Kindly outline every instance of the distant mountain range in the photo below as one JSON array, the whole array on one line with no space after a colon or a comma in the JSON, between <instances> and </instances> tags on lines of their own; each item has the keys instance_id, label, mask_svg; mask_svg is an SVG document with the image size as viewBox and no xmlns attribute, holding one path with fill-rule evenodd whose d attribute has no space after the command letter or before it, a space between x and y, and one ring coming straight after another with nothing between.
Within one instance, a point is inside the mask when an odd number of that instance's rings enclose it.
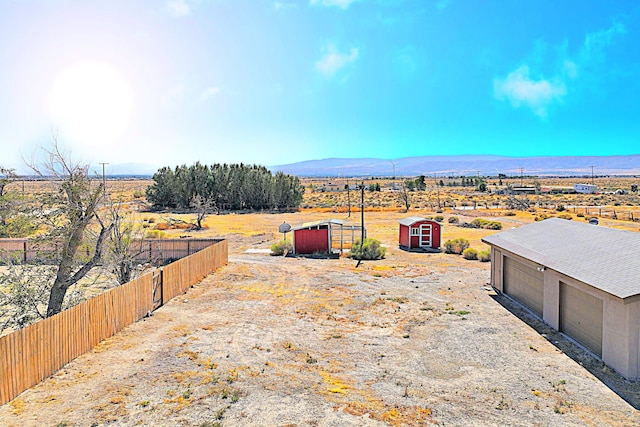
<instances>
[{"instance_id":1,"label":"distant mountain range","mask_svg":"<svg viewBox=\"0 0 640 427\"><path fill-rule=\"evenodd\" d=\"M608 175L640 175L640 154L619 156L557 156L535 157L511 157L491 155L435 156L408 157L396 159L358 158L333 158L306 161L268 167L274 172L280 171L298 176L409 176L438 174L443 176L456 175L469 175L496 176L501 173L509 176L516 175L575 176Z\"/></svg>"},{"instance_id":2,"label":"distant mountain range","mask_svg":"<svg viewBox=\"0 0 640 427\"><path fill-rule=\"evenodd\" d=\"M305 161L267 167L274 172L281 171L285 173L303 177L324 176L332 177L401 176L433 175L448 176L472 175L495 176L502 174L510 176L523 174L545 176L591 176L592 168L595 176L610 175L640 175L640 154L617 156L562 156L514 157L491 155L429 156L406 157L395 159L365 158L332 158ZM158 170L158 166L150 164L132 163L116 163L106 166L106 176L112 178L149 178ZM18 174L31 175L33 172L20 165L3 165L15 168ZM100 175L102 171L99 166L92 166L91 172Z\"/></svg>"}]
</instances>

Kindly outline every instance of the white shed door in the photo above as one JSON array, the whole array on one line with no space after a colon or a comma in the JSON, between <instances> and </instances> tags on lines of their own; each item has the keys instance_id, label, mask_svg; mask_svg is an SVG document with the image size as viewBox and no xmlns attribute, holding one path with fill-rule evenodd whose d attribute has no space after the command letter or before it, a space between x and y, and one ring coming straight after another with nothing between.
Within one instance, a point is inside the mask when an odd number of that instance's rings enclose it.
<instances>
[{"instance_id":1,"label":"white shed door","mask_svg":"<svg viewBox=\"0 0 640 427\"><path fill-rule=\"evenodd\" d=\"M505 256L503 270L504 274L503 279L503 292L514 298L529 308L540 317L543 318L544 286L543 273L534 268L524 264L517 260Z\"/></svg>"},{"instance_id":2,"label":"white shed door","mask_svg":"<svg viewBox=\"0 0 640 427\"><path fill-rule=\"evenodd\" d=\"M423 224L421 225L420 226L420 247L431 247L432 243L432 225L430 224Z\"/></svg>"},{"instance_id":3,"label":"white shed door","mask_svg":"<svg viewBox=\"0 0 640 427\"><path fill-rule=\"evenodd\" d=\"M560 330L568 335L592 351L599 356L602 356L603 314L603 301L596 297L586 293L576 288L560 282Z\"/></svg>"}]
</instances>

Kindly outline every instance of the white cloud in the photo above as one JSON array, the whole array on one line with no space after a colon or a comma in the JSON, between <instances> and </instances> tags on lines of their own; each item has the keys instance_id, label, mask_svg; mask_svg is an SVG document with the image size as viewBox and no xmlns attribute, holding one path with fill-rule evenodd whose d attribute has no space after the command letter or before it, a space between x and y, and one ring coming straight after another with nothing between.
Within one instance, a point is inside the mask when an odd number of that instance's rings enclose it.
<instances>
[{"instance_id":1,"label":"white cloud","mask_svg":"<svg viewBox=\"0 0 640 427\"><path fill-rule=\"evenodd\" d=\"M309 4L312 6L318 5L328 7L337 7L343 9L347 9L350 5L359 0L310 0Z\"/></svg>"},{"instance_id":2,"label":"white cloud","mask_svg":"<svg viewBox=\"0 0 640 427\"><path fill-rule=\"evenodd\" d=\"M568 42L566 41L555 50L560 54L551 63L548 59L550 51L542 39L536 42L533 52L524 62L529 65L521 66L509 74L504 79L494 78L494 97L499 100L508 100L514 107L527 106L537 115L542 118L547 117L547 108L551 105L562 100L567 94L566 85L570 83L574 89L573 93L578 92L580 88L590 88L580 81L592 81L606 78L608 74L608 65L606 61L607 48L616 41L617 37L626 34L626 28L621 23L613 23L609 28L587 34L583 42L573 55L568 53ZM541 78L537 80L530 77L530 67L539 75L543 74L540 70L545 70L554 77L550 79ZM554 64L551 68L548 64Z\"/></svg>"},{"instance_id":3,"label":"white cloud","mask_svg":"<svg viewBox=\"0 0 640 427\"><path fill-rule=\"evenodd\" d=\"M318 71L326 76L333 76L340 70L346 66L354 62L358 58L359 52L357 48L351 48L348 54L339 53L334 45L330 44L325 49L325 53L321 59L316 62L315 66Z\"/></svg>"},{"instance_id":4,"label":"white cloud","mask_svg":"<svg viewBox=\"0 0 640 427\"><path fill-rule=\"evenodd\" d=\"M545 119L547 115L547 108L554 103L561 101L567 92L564 83L560 81L543 79L535 80L530 77L529 66L522 66L509 74L505 79L494 79L494 98L501 100L507 100L515 107L519 107L523 105L530 108L538 116Z\"/></svg>"},{"instance_id":5,"label":"white cloud","mask_svg":"<svg viewBox=\"0 0 640 427\"><path fill-rule=\"evenodd\" d=\"M569 59L565 59L563 63L563 71L569 78L574 79L578 77L578 73L579 67L575 62Z\"/></svg>"},{"instance_id":6,"label":"white cloud","mask_svg":"<svg viewBox=\"0 0 640 427\"><path fill-rule=\"evenodd\" d=\"M166 7L170 14L175 17L180 18L185 17L191 14L192 9L189 3L185 0L166 0Z\"/></svg>"},{"instance_id":7,"label":"white cloud","mask_svg":"<svg viewBox=\"0 0 640 427\"><path fill-rule=\"evenodd\" d=\"M206 100L220 93L221 91L222 90L218 87L216 86L212 86L207 88L201 93L200 98L202 100Z\"/></svg>"},{"instance_id":8,"label":"white cloud","mask_svg":"<svg viewBox=\"0 0 640 427\"><path fill-rule=\"evenodd\" d=\"M295 9L298 7L296 3L288 2L280 2L276 1L275 3L274 1L274 9L277 11L284 11L288 10Z\"/></svg>"},{"instance_id":9,"label":"white cloud","mask_svg":"<svg viewBox=\"0 0 640 427\"><path fill-rule=\"evenodd\" d=\"M579 54L581 61L586 63L594 61L600 61L604 59L604 54L605 48L609 46L613 41L614 37L620 34L626 34L626 28L621 23L614 23L610 28L592 33L587 34L583 45Z\"/></svg>"}]
</instances>

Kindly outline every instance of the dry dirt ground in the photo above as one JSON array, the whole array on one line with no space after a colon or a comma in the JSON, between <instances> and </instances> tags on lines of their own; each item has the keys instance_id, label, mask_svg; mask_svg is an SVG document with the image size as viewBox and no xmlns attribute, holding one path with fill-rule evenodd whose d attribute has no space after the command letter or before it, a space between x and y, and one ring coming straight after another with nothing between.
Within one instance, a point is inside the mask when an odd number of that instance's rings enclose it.
<instances>
[{"instance_id":1,"label":"dry dirt ground","mask_svg":"<svg viewBox=\"0 0 640 427\"><path fill-rule=\"evenodd\" d=\"M183 295L66 366L60 372L0 408L0 426L351 426L422 425L623 426L640 425L640 413L603 383L626 387L627 396L638 396L639 387L625 382L586 356L570 358L566 353L577 349L557 334L544 336L527 323L527 315L486 286L489 279L489 265L451 255L406 253L390 246L386 260L362 263L357 269L353 260L272 257L264 253L246 253L246 249L266 249L278 236L269 233L250 236L230 233L230 263ZM602 374L603 382L576 361L590 365L592 371Z\"/></svg>"}]
</instances>

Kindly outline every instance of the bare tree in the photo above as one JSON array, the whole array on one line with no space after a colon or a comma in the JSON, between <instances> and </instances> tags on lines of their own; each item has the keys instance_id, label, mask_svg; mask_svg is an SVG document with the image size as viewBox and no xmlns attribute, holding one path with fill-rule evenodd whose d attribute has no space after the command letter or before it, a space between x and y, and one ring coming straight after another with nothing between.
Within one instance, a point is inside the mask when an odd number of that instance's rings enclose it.
<instances>
[{"instance_id":1,"label":"bare tree","mask_svg":"<svg viewBox=\"0 0 640 427\"><path fill-rule=\"evenodd\" d=\"M506 204L509 208L513 209L522 210L528 210L531 206L529 199L525 196L519 198L515 195L511 194L506 197Z\"/></svg>"},{"instance_id":2,"label":"bare tree","mask_svg":"<svg viewBox=\"0 0 640 427\"><path fill-rule=\"evenodd\" d=\"M202 196L198 194L194 196L194 199L191 205L191 207L195 209L196 213L196 229L201 231L202 227L202 223L207 215L213 211L217 209L216 203L213 199Z\"/></svg>"},{"instance_id":3,"label":"bare tree","mask_svg":"<svg viewBox=\"0 0 640 427\"><path fill-rule=\"evenodd\" d=\"M135 267L137 263L136 259L140 254L142 250L142 244L135 245L133 240L137 240L139 244L143 237L140 229L135 227L134 222L127 219L121 210L121 203L111 203L109 206L111 226L111 237L109 242L108 249L104 256L106 265L110 267L117 280L118 284L122 285L136 278L136 271Z\"/></svg>"},{"instance_id":4,"label":"bare tree","mask_svg":"<svg viewBox=\"0 0 640 427\"><path fill-rule=\"evenodd\" d=\"M50 317L60 312L68 289L87 275L92 268L97 265L102 256L104 244L111 232L114 224L106 224L98 212L104 197L104 188L102 182L93 183L88 174L89 165L72 161L69 154L60 151L55 136L51 149L43 149L44 159L41 163L33 161L27 163L34 172L42 177L52 178L57 188L55 193L46 195L41 201L39 212L47 231L43 238L45 245L57 248L55 255L55 276L48 300L46 316Z\"/></svg>"},{"instance_id":5,"label":"bare tree","mask_svg":"<svg viewBox=\"0 0 640 427\"><path fill-rule=\"evenodd\" d=\"M10 183L16 180L17 176L14 169L7 168L0 165L0 197L5 196L5 187Z\"/></svg>"},{"instance_id":6,"label":"bare tree","mask_svg":"<svg viewBox=\"0 0 640 427\"><path fill-rule=\"evenodd\" d=\"M411 204L411 198L406 184L405 181L401 181L400 192L399 194L401 203L405 206L405 212L408 212L409 209Z\"/></svg>"}]
</instances>

